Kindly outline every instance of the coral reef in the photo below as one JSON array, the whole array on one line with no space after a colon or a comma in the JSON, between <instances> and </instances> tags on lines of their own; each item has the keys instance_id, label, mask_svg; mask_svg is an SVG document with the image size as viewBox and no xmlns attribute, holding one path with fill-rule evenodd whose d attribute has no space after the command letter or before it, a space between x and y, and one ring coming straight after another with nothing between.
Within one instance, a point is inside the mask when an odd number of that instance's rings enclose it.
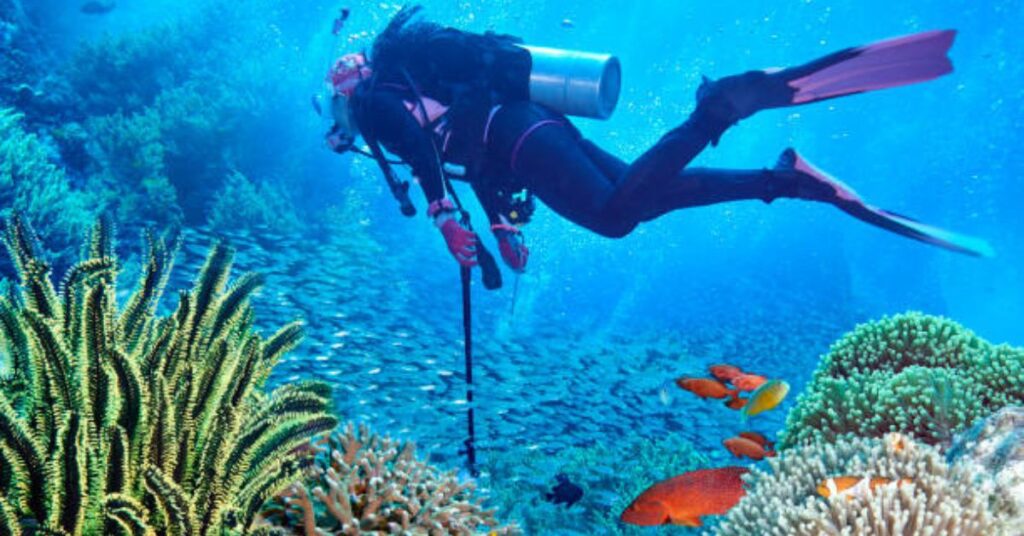
<instances>
[{"instance_id":1,"label":"coral reef","mask_svg":"<svg viewBox=\"0 0 1024 536\"><path fill-rule=\"evenodd\" d=\"M913 536L923 534L954 534L960 536L1010 535L1008 521L1014 513L1011 505L976 466L969 464L948 465L937 448L915 442L899 434L890 434L881 439L847 439L831 445L823 444L796 447L769 461L769 470L755 468L745 479L749 486L748 492L719 525L715 534L719 536L807 536L823 534ZM826 499L818 495L817 488L825 479L848 475L858 477L879 477L902 482L883 485L861 494L838 494Z\"/></svg>"},{"instance_id":2,"label":"coral reef","mask_svg":"<svg viewBox=\"0 0 1024 536\"><path fill-rule=\"evenodd\" d=\"M296 232L300 227L300 223L286 192L272 184L266 182L255 184L239 172L234 171L227 178L222 188L215 196L209 211L208 221L211 228L218 231L232 231L241 227L247 229L265 229L280 233Z\"/></svg>"},{"instance_id":3,"label":"coral reef","mask_svg":"<svg viewBox=\"0 0 1024 536\"><path fill-rule=\"evenodd\" d=\"M830 442L845 434L877 438L889 432L904 432L925 443L948 445L954 434L1010 403L1024 403L1024 350L989 344L952 320L916 313L906 313L859 326L836 343L822 360L811 382L787 417L786 429L780 442L782 448L817 441Z\"/></svg>"},{"instance_id":4,"label":"coral reef","mask_svg":"<svg viewBox=\"0 0 1024 536\"><path fill-rule=\"evenodd\" d=\"M161 118L153 109L127 116L120 113L89 118L84 127L88 141L85 145L91 158L99 164L99 171L89 178L90 189L105 193L118 220L126 221L139 218L162 224L178 223L181 219L181 212L177 202L177 193L167 178L165 160L166 151L161 130Z\"/></svg>"},{"instance_id":5,"label":"coral reef","mask_svg":"<svg viewBox=\"0 0 1024 536\"><path fill-rule=\"evenodd\" d=\"M73 189L63 170L51 162L49 149L36 135L25 131L20 125L21 115L10 109L0 109L0 218L8 218L16 210L47 234L45 245L49 251L73 251L74 247L98 212L95 197Z\"/></svg>"},{"instance_id":6,"label":"coral reef","mask_svg":"<svg viewBox=\"0 0 1024 536\"><path fill-rule=\"evenodd\" d=\"M176 251L149 233L145 263L136 290L119 306L117 283L118 267L111 225L103 220L96 224L81 261L65 274L59 287L54 287L32 230L23 219L14 216L6 227L4 241L20 275L20 295L0 298L0 344L10 359L10 374L0 386L0 442L4 468L0 475L0 532L50 534L129 534L210 535L247 529L265 501L300 476L310 438L337 425L328 413L330 389L315 382L296 383L265 394L260 388L280 357L297 344L303 332L298 324L287 325L266 340L255 333L249 298L261 284L261 277L250 273L228 285L233 253L223 245L214 246L192 289L180 294L175 312L166 318L155 315Z\"/></svg>"},{"instance_id":7,"label":"coral reef","mask_svg":"<svg viewBox=\"0 0 1024 536\"><path fill-rule=\"evenodd\" d=\"M637 434L630 434L613 442L596 444L588 447L571 447L552 452L518 446L489 453L484 466L485 476L482 481L490 491L492 504L498 507L505 517L518 523L526 534L557 534L566 536L589 534L640 534L679 533L677 526L657 529L628 526L619 522L619 515L634 498L655 482L709 465L708 459L696 450L691 442L676 433L655 439ZM578 503L569 508L546 501L544 496L555 483L555 475L561 473L585 491Z\"/></svg>"},{"instance_id":8,"label":"coral reef","mask_svg":"<svg viewBox=\"0 0 1024 536\"><path fill-rule=\"evenodd\" d=\"M492 511L482 509L481 500L473 500L473 482L460 482L454 473L445 473L415 457L415 447L372 434L363 425L357 430L350 423L345 430L317 442L319 454L306 483L295 483L265 514L270 522L276 524L279 532L292 528L294 533L310 536L333 534L343 535L390 534L471 535L486 531L490 534L518 534L515 526L499 527Z\"/></svg>"},{"instance_id":9,"label":"coral reef","mask_svg":"<svg viewBox=\"0 0 1024 536\"><path fill-rule=\"evenodd\" d=\"M265 113L282 81L270 73L273 50L258 59L251 50L267 42L269 29L260 21L227 2L212 2L187 20L165 22L141 32L107 38L83 45L67 68L74 93L83 97L77 101L78 123L84 131L89 160L84 166L94 182L116 200L120 218L137 217L160 223L175 223L178 218L195 225L206 223L210 201L237 168L252 176L272 166L264 160L267 130L275 119ZM63 130L57 131L68 158L80 152L80 142ZM294 216L290 196L276 196L266 201ZM209 40L208 35L229 35L233 38Z\"/></svg>"},{"instance_id":10,"label":"coral reef","mask_svg":"<svg viewBox=\"0 0 1024 536\"><path fill-rule=\"evenodd\" d=\"M947 455L947 459L954 463L964 459L978 465L992 476L999 492L1012 499L1015 503L1018 512L1024 513L1024 407L1008 407L977 423L970 429L958 435ZM1017 534L1024 533L1024 517L1018 517L1013 532Z\"/></svg>"}]
</instances>

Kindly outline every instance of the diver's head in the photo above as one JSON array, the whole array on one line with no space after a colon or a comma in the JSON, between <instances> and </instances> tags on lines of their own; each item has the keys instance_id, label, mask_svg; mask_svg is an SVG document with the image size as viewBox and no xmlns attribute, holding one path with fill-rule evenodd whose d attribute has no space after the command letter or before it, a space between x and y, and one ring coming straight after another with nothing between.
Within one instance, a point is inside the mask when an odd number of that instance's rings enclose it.
<instances>
[{"instance_id":1,"label":"diver's head","mask_svg":"<svg viewBox=\"0 0 1024 536\"><path fill-rule=\"evenodd\" d=\"M349 110L348 101L355 91L358 84L371 76L372 72L365 57L362 53L352 53L339 58L332 66L326 79L331 94L330 105L331 118L334 122L327 136L327 142L330 148L336 152L342 153L348 150L353 146L358 135L358 130Z\"/></svg>"},{"instance_id":2,"label":"diver's head","mask_svg":"<svg viewBox=\"0 0 1024 536\"><path fill-rule=\"evenodd\" d=\"M328 73L327 81L332 91L333 96L339 96L350 97L359 83L372 75L372 71L363 53L351 53L343 56L336 61Z\"/></svg>"}]
</instances>

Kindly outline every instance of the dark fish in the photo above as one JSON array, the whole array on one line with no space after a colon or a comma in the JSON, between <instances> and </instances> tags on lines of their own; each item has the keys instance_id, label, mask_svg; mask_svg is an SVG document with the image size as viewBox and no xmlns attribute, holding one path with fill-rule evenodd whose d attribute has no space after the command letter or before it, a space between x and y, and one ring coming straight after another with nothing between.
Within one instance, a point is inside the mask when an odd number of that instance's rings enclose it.
<instances>
[{"instance_id":1,"label":"dark fish","mask_svg":"<svg viewBox=\"0 0 1024 536\"><path fill-rule=\"evenodd\" d=\"M116 2L113 0L90 0L80 6L80 11L85 14L94 15L102 15L111 12L116 6Z\"/></svg>"},{"instance_id":2,"label":"dark fish","mask_svg":"<svg viewBox=\"0 0 1024 536\"><path fill-rule=\"evenodd\" d=\"M558 484L554 486L552 490L544 495L544 499L555 504L565 504L567 508L572 506L582 498L583 494L583 490L577 485L571 482L565 474L561 473L555 476Z\"/></svg>"},{"instance_id":3,"label":"dark fish","mask_svg":"<svg viewBox=\"0 0 1024 536\"><path fill-rule=\"evenodd\" d=\"M340 32L343 28L345 23L349 17L350 13L350 8L345 7L340 10L339 15L333 22L332 35L338 36Z\"/></svg>"}]
</instances>

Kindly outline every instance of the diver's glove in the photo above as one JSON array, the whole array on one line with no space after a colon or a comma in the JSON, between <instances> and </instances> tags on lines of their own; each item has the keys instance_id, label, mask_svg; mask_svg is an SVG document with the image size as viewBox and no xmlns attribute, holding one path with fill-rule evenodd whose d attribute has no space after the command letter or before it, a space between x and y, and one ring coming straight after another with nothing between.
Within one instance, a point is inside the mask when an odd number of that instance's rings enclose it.
<instances>
[{"instance_id":1,"label":"diver's glove","mask_svg":"<svg viewBox=\"0 0 1024 536\"><path fill-rule=\"evenodd\" d=\"M441 199L430 204L428 208L428 215L434 220L434 224L440 229L449 250L459 264L464 267L474 267L477 263L476 254L477 235L461 223L458 218L458 213L451 201L447 199Z\"/></svg>"},{"instance_id":2,"label":"diver's glove","mask_svg":"<svg viewBox=\"0 0 1024 536\"><path fill-rule=\"evenodd\" d=\"M492 225L491 230L498 242L501 255L506 264L514 271L518 273L524 272L529 255L529 251L525 244L523 234L519 229L512 225L502 223Z\"/></svg>"}]
</instances>

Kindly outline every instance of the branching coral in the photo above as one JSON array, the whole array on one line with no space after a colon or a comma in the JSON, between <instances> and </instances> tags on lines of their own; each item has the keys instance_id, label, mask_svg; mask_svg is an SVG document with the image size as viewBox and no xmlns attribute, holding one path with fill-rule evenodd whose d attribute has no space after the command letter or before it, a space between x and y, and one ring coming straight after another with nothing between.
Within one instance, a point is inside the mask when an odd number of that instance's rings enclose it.
<instances>
[{"instance_id":1,"label":"branching coral","mask_svg":"<svg viewBox=\"0 0 1024 536\"><path fill-rule=\"evenodd\" d=\"M296 231L299 227L299 221L285 191L267 183L255 184L242 174L236 171L228 176L221 191L215 196L209 212L208 221L213 229L226 231L235 230L240 227L248 229L260 228L280 232Z\"/></svg>"},{"instance_id":2,"label":"branching coral","mask_svg":"<svg viewBox=\"0 0 1024 536\"><path fill-rule=\"evenodd\" d=\"M404 444L372 434L364 426L357 430L350 424L343 433L337 433L319 443L319 454L308 484L296 483L267 513L268 519L280 528L293 527L295 533L309 536L328 535L396 534L469 535L485 531L495 534L516 534L516 527L499 527L492 511L482 509L481 500L473 500L473 482L460 482L454 473L445 473L415 457L415 449L411 443Z\"/></svg>"},{"instance_id":3,"label":"branching coral","mask_svg":"<svg viewBox=\"0 0 1024 536\"><path fill-rule=\"evenodd\" d=\"M846 433L866 437L877 437L890 432L904 432L928 444L948 444L954 434L1009 403L1024 401L1024 388L1014 380L1024 380L1024 350L991 345L958 324L947 319L915 313L907 313L860 326L835 344L829 354L824 357L812 381L788 416L786 430L780 443L783 448L815 441L832 441Z\"/></svg>"},{"instance_id":4,"label":"branching coral","mask_svg":"<svg viewBox=\"0 0 1024 536\"><path fill-rule=\"evenodd\" d=\"M64 171L50 161L47 148L37 136L22 129L20 123L21 116L8 109L0 109L0 218L10 217L12 211L18 211L47 233L49 249L57 251L69 249L78 240L96 214L96 208L89 195L72 189Z\"/></svg>"},{"instance_id":5,"label":"branching coral","mask_svg":"<svg viewBox=\"0 0 1024 536\"><path fill-rule=\"evenodd\" d=\"M717 529L717 536L778 536L865 535L914 536L923 534L969 536L996 536L1007 532L1012 507L976 466L966 464L949 466L936 448L914 442L898 434L890 434L881 439L848 439L832 445L822 444L794 448L769 461L770 470L755 469L745 478L749 487L747 495L729 513ZM880 477L893 482L861 493L837 494L823 499L816 490L824 480L840 476Z\"/></svg>"},{"instance_id":6,"label":"branching coral","mask_svg":"<svg viewBox=\"0 0 1024 536\"><path fill-rule=\"evenodd\" d=\"M293 323L265 340L253 331L253 311L248 302L262 280L251 273L228 285L233 252L223 246L214 246L192 290L180 295L177 310L168 318L154 315L173 263L174 249L148 234L146 261L136 290L118 307L117 270L111 226L103 220L95 226L82 261L66 273L59 288L52 285L47 264L39 255L34 232L17 216L7 224L4 241L21 277L20 297L0 299L0 342L11 361L12 376L0 386L0 533L19 534L21 525L37 527L40 534L210 535L248 528L264 501L299 476L308 439L337 425L328 413L330 389L318 383L291 384L266 395L259 389L281 355L296 345L303 331Z\"/></svg>"},{"instance_id":7,"label":"branching coral","mask_svg":"<svg viewBox=\"0 0 1024 536\"><path fill-rule=\"evenodd\" d=\"M271 48L257 58L252 49L266 44L267 25L228 2L210 2L187 20L162 24L144 32L84 45L68 70L76 93L82 96L79 106L80 121L92 142L89 146L91 159L100 172L97 179L117 202L121 217L127 215L164 223L182 217L191 224L204 224L210 201L232 169L264 170L267 136L265 108L282 82L269 72L268 57L279 49ZM277 205L287 204L289 197L276 196ZM211 42L208 35L225 36Z\"/></svg>"},{"instance_id":8,"label":"branching coral","mask_svg":"<svg viewBox=\"0 0 1024 536\"><path fill-rule=\"evenodd\" d=\"M177 223L180 218L176 192L166 176L165 161L166 150L163 141L160 116L152 110L127 116L120 113L90 118L85 127L89 133L87 146L93 159L100 164L100 172L90 179L90 187L96 190L106 192L119 219L126 220L141 217L159 223Z\"/></svg>"}]
</instances>

